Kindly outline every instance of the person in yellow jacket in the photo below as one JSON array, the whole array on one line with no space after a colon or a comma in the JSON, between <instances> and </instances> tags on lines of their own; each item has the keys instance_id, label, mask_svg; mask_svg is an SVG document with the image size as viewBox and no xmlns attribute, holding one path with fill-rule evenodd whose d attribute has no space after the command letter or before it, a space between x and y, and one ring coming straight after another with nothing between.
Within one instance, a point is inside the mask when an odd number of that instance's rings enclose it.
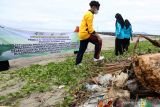
<instances>
[{"instance_id":1,"label":"person in yellow jacket","mask_svg":"<svg viewBox=\"0 0 160 107\"><path fill-rule=\"evenodd\" d=\"M76 65L82 64L81 63L83 57L83 53L84 54L87 48L89 42L90 42L95 45L94 61L103 60L104 58L105 57L101 56L100 55L102 44L102 40L99 35L98 32L97 34L93 27L93 24L94 14L97 14L99 9L100 5L98 1L91 1L89 5L90 5L90 10L85 13L82 20L79 30L79 34L80 44L79 51L77 55L76 61Z\"/></svg>"}]
</instances>

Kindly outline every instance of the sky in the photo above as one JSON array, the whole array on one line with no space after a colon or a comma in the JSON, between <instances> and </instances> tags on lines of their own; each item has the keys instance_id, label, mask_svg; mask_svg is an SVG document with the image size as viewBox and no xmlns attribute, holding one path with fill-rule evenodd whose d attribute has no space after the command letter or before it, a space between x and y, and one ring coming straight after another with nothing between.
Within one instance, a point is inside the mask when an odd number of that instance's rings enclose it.
<instances>
[{"instance_id":1,"label":"sky","mask_svg":"<svg viewBox=\"0 0 160 107\"><path fill-rule=\"evenodd\" d=\"M0 0L0 25L23 30L40 31L47 31L51 32L60 31L73 31L75 28L75 26L79 26L81 22L83 16L85 12L89 10L89 2L92 0ZM96 31L115 31L115 14L118 13L122 14L123 18L125 19L129 19L132 25L134 33L135 32L145 32L151 34L160 34L160 0L98 0L101 4L99 12L94 18L94 27Z\"/></svg>"}]
</instances>

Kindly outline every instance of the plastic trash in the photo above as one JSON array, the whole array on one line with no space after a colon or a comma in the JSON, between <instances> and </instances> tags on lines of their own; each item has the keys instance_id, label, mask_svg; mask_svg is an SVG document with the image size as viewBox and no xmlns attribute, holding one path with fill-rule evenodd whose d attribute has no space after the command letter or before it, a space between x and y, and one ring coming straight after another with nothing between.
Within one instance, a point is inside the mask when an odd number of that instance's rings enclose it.
<instances>
[{"instance_id":1,"label":"plastic trash","mask_svg":"<svg viewBox=\"0 0 160 107\"><path fill-rule=\"evenodd\" d=\"M99 76L97 79L102 86L112 86L112 84L113 78L111 74L107 74L103 76Z\"/></svg>"},{"instance_id":2,"label":"plastic trash","mask_svg":"<svg viewBox=\"0 0 160 107\"><path fill-rule=\"evenodd\" d=\"M92 84L88 84L87 82L86 86L87 90L100 92L104 90L103 87L98 86L100 85Z\"/></svg>"},{"instance_id":3,"label":"plastic trash","mask_svg":"<svg viewBox=\"0 0 160 107\"><path fill-rule=\"evenodd\" d=\"M135 79L131 80L128 80L125 85L131 92L132 90L132 92L137 90L138 86L138 85Z\"/></svg>"},{"instance_id":4,"label":"plastic trash","mask_svg":"<svg viewBox=\"0 0 160 107\"><path fill-rule=\"evenodd\" d=\"M117 75L114 81L116 87L123 87L126 82L127 82L128 78L128 74L127 73L123 73L123 72L119 75Z\"/></svg>"}]
</instances>

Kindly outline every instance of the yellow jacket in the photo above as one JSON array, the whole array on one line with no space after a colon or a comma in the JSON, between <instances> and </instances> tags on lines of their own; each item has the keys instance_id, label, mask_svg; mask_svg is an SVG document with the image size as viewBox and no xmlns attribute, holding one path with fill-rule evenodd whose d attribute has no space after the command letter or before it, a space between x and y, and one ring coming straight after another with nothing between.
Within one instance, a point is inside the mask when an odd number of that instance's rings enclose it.
<instances>
[{"instance_id":1,"label":"yellow jacket","mask_svg":"<svg viewBox=\"0 0 160 107\"><path fill-rule=\"evenodd\" d=\"M82 40L88 39L92 33L96 32L95 31L93 27L93 20L94 16L92 12L91 11L87 11L89 12L86 12L82 20L79 31L79 39Z\"/></svg>"}]
</instances>

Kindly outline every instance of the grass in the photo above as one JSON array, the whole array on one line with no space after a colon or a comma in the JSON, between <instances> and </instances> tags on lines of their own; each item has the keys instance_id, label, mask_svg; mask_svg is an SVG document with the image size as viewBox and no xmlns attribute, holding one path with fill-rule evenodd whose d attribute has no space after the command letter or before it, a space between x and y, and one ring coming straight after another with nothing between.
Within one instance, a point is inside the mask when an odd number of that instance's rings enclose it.
<instances>
[{"instance_id":1,"label":"grass","mask_svg":"<svg viewBox=\"0 0 160 107\"><path fill-rule=\"evenodd\" d=\"M15 93L11 93L5 96L0 96L0 105L15 105L17 101L22 98L26 97L33 93L40 92L44 92L53 90L53 86L58 86L63 85L65 86L65 90L67 94L64 100L63 104L57 104L57 106L64 106L66 107L73 103L75 99L74 98L73 94L79 91L80 90L84 89L84 84L79 84L81 83L92 76L97 75L101 70L99 66L103 65L100 63L93 63L92 59L93 57L93 53L89 53L85 55L83 59L83 66L75 66L75 57L70 57L65 60L66 61L55 63L53 62L46 65L32 65L29 67L20 69L20 70L11 71L3 72L0 73L0 77L2 77L0 80L4 82L10 79L19 78L20 81L24 81L26 84L19 91ZM160 52L160 48L155 47L150 43L145 41L139 43L139 46L136 52L138 54L153 53ZM108 63L115 62L120 59L118 59L114 54L114 50L113 49L105 51L102 51L102 55L106 57L105 63ZM128 52L121 56L120 57L121 61L122 60L126 59L132 55L133 51L134 44L131 44L131 45ZM4 74L11 75L7 77L9 78L5 78L1 75L6 75Z\"/></svg>"}]
</instances>

